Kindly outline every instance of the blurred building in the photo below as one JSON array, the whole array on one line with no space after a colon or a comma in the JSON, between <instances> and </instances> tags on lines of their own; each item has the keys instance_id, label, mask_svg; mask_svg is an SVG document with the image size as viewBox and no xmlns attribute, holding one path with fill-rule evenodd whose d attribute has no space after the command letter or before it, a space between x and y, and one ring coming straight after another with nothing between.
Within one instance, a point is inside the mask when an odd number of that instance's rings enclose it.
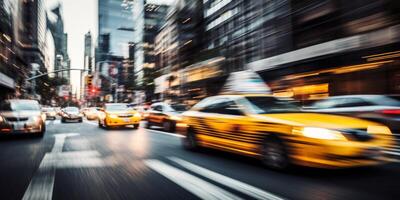
<instances>
[{"instance_id":1,"label":"blurred building","mask_svg":"<svg viewBox=\"0 0 400 200\"><path fill-rule=\"evenodd\" d=\"M137 88L141 88L145 91L147 100L151 100L154 90L154 85L153 80L158 77L154 70L156 62L155 43L155 38L158 32L161 27L165 22L165 18L167 11L168 7L167 5L163 5L156 1L152 0L136 0L133 4L133 17L135 26L134 37L135 48L134 65L136 84Z\"/></svg>"},{"instance_id":2,"label":"blurred building","mask_svg":"<svg viewBox=\"0 0 400 200\"><path fill-rule=\"evenodd\" d=\"M18 47L18 43L16 39L17 34L16 30L18 22L17 17L17 12L19 6L18 1L10 0L0 0L0 91L2 91L0 94L0 100L10 97L20 96L26 93L24 86L25 84L25 79L29 73L28 64L24 61L22 53Z\"/></svg>"},{"instance_id":3,"label":"blurred building","mask_svg":"<svg viewBox=\"0 0 400 200\"><path fill-rule=\"evenodd\" d=\"M250 59L247 63L248 67L260 73L277 95L289 96L304 100L313 100L323 98L327 96L347 94L400 94L399 84L400 80L399 62L400 38L400 5L399 1L391 0L376 1L372 0L358 1L328 0L321 1L300 0L285 2L291 10L282 16L288 16L291 20L287 22L287 32L283 33L291 45L277 43L272 39L281 37L279 32L263 33L263 41L272 41L262 48L267 51L255 59ZM254 45L246 42L247 49L252 49ZM272 4L276 1L269 1L265 4Z\"/></svg>"},{"instance_id":4,"label":"blurred building","mask_svg":"<svg viewBox=\"0 0 400 200\"><path fill-rule=\"evenodd\" d=\"M51 10L54 15L55 13L56 19L54 22L48 21L48 26L53 36L54 40L54 49L55 53L54 66L54 70L67 69L71 68L70 67L70 62L68 53L67 48L68 36L64 31L64 26L62 5L60 2L56 7ZM55 77L60 78L64 78L68 80L69 82L70 78L70 72L68 71L63 71L65 72L61 72L55 73Z\"/></svg>"},{"instance_id":5,"label":"blurred building","mask_svg":"<svg viewBox=\"0 0 400 200\"><path fill-rule=\"evenodd\" d=\"M39 0L25 1L21 0L18 1L17 20L17 30L16 39L19 46L23 53L24 60L28 63L36 63L39 65L42 72L46 71L45 66L45 60L46 52L44 52L45 48L46 31L47 25L45 0Z\"/></svg>"},{"instance_id":6,"label":"blurred building","mask_svg":"<svg viewBox=\"0 0 400 200\"><path fill-rule=\"evenodd\" d=\"M203 44L203 19L202 0L176 0L170 7L166 16L166 22L161 28L155 39L155 46L156 62L155 69L161 76L157 78L155 92L160 99L180 97L181 73L184 68L196 62L198 52L200 52ZM165 83L168 87L162 87Z\"/></svg>"},{"instance_id":7,"label":"blurred building","mask_svg":"<svg viewBox=\"0 0 400 200\"><path fill-rule=\"evenodd\" d=\"M95 55L96 70L111 71L104 68L114 66L117 62L117 66L125 66L125 68L132 68L124 72L122 67L117 67L113 69L122 70L117 73L125 74L129 71L133 71L133 65L123 65L123 62L133 64L133 62L130 58L130 49L134 40L134 27L132 9L132 2L127 0L98 0L98 32ZM103 90L101 95L103 96L110 95L118 87L122 86L124 91L127 80L127 75L115 77L115 78L109 74L99 73L102 79L102 84L100 88ZM113 88L110 87L114 84Z\"/></svg>"},{"instance_id":8,"label":"blurred building","mask_svg":"<svg viewBox=\"0 0 400 200\"><path fill-rule=\"evenodd\" d=\"M213 95L219 92L229 73L242 70L251 69L259 73L271 88L275 95L288 96L307 101L322 98L333 95L348 94L396 94L400 93L399 51L400 33L399 1L391 0L376 1L372 0L360 1L328 0L272 0L268 1L248 0L202 0L204 20L204 33L202 49L196 55L197 60L179 71L181 96L187 99L200 99L208 95ZM173 23L167 21L157 40L157 53L160 59L157 65L162 71L162 75L166 75L182 67L183 60L177 60L179 53L175 49L179 36L184 34L177 32ZM175 78L163 77L168 83Z\"/></svg>"},{"instance_id":9,"label":"blurred building","mask_svg":"<svg viewBox=\"0 0 400 200\"><path fill-rule=\"evenodd\" d=\"M93 48L92 43L92 36L90 31L84 35L84 65L83 67L85 71L83 72L82 72L80 88L80 99L88 99L86 98L88 95L89 89L85 80L87 80L87 76L90 75L92 75L93 66L92 51Z\"/></svg>"}]
</instances>

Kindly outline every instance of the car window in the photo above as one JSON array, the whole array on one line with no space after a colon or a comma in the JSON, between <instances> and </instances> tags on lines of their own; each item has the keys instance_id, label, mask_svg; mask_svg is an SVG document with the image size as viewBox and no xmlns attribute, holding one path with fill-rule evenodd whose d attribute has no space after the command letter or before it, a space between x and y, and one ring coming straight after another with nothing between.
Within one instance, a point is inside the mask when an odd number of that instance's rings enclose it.
<instances>
[{"instance_id":1,"label":"car window","mask_svg":"<svg viewBox=\"0 0 400 200\"><path fill-rule=\"evenodd\" d=\"M277 98L273 97L265 97L253 96L249 96L245 98L250 103L249 105L254 112L258 114L273 113L295 112L299 112L300 110L298 106L293 102L293 100Z\"/></svg>"},{"instance_id":2,"label":"car window","mask_svg":"<svg viewBox=\"0 0 400 200\"><path fill-rule=\"evenodd\" d=\"M345 98L347 99L343 99L342 103L337 105L336 107L356 107L365 106L369 106L373 105L373 104L366 101L360 98Z\"/></svg>"},{"instance_id":3,"label":"car window","mask_svg":"<svg viewBox=\"0 0 400 200\"><path fill-rule=\"evenodd\" d=\"M156 111L158 111L162 112L163 110L163 106L162 105L158 105L154 107L155 112Z\"/></svg>"},{"instance_id":4,"label":"car window","mask_svg":"<svg viewBox=\"0 0 400 200\"><path fill-rule=\"evenodd\" d=\"M234 101L227 98L220 98L215 100L207 106L200 110L201 112L214 113L220 114L235 115L243 115L243 113L236 103Z\"/></svg>"},{"instance_id":5,"label":"car window","mask_svg":"<svg viewBox=\"0 0 400 200\"><path fill-rule=\"evenodd\" d=\"M341 99L325 99L327 100L322 100L314 103L312 106L313 108L320 109L334 108L336 105L341 103Z\"/></svg>"},{"instance_id":6,"label":"car window","mask_svg":"<svg viewBox=\"0 0 400 200\"><path fill-rule=\"evenodd\" d=\"M40 111L40 107L38 103L32 102L21 102L17 101L19 102L11 102L11 110L16 111Z\"/></svg>"},{"instance_id":7,"label":"car window","mask_svg":"<svg viewBox=\"0 0 400 200\"><path fill-rule=\"evenodd\" d=\"M105 110L110 111L126 111L128 108L129 107L125 104L110 104L105 106Z\"/></svg>"}]
</instances>

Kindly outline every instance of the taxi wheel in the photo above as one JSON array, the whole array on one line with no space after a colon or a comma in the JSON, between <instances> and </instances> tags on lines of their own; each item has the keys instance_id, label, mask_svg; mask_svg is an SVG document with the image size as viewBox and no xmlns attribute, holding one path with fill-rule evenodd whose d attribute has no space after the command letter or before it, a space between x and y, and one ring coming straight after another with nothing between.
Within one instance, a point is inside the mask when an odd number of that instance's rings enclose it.
<instances>
[{"instance_id":1,"label":"taxi wheel","mask_svg":"<svg viewBox=\"0 0 400 200\"><path fill-rule=\"evenodd\" d=\"M164 131L169 132L174 132L174 123L170 121L167 120L163 122L163 127Z\"/></svg>"},{"instance_id":2,"label":"taxi wheel","mask_svg":"<svg viewBox=\"0 0 400 200\"><path fill-rule=\"evenodd\" d=\"M289 159L284 144L278 138L274 137L270 137L265 140L262 150L262 161L264 165L270 168L278 170L283 170L288 168L289 166Z\"/></svg>"},{"instance_id":3,"label":"taxi wheel","mask_svg":"<svg viewBox=\"0 0 400 200\"><path fill-rule=\"evenodd\" d=\"M133 129L138 129L139 128L139 124L134 124L133 127Z\"/></svg>"},{"instance_id":4,"label":"taxi wheel","mask_svg":"<svg viewBox=\"0 0 400 200\"><path fill-rule=\"evenodd\" d=\"M149 121L147 121L146 126L147 129L150 129L152 125L153 124Z\"/></svg>"},{"instance_id":5,"label":"taxi wheel","mask_svg":"<svg viewBox=\"0 0 400 200\"><path fill-rule=\"evenodd\" d=\"M198 145L197 139L195 134L193 130L188 130L188 132L185 138L182 138L182 144L184 148L184 149L193 151L198 149L199 146Z\"/></svg>"}]
</instances>

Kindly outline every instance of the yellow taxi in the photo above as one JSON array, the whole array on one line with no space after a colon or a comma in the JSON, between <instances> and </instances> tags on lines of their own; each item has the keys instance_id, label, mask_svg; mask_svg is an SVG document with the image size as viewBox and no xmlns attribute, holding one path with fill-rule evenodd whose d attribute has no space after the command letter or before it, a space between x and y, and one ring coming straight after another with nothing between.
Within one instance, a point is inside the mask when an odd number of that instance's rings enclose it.
<instances>
[{"instance_id":1,"label":"yellow taxi","mask_svg":"<svg viewBox=\"0 0 400 200\"><path fill-rule=\"evenodd\" d=\"M128 107L128 105L123 103L108 103L103 106L100 110L98 114L98 123L99 127L103 127L105 128L121 126L133 125L133 128L136 129L140 126L139 125L141 118L141 114L136 111Z\"/></svg>"},{"instance_id":2,"label":"yellow taxi","mask_svg":"<svg viewBox=\"0 0 400 200\"><path fill-rule=\"evenodd\" d=\"M177 131L186 136L182 140L183 147L191 150L201 147L206 147L218 149L260 158L266 166L277 169L283 169L293 165L298 165L323 168L341 168L385 164L387 160L382 152L394 143L393 137L389 128L381 124L360 119L336 115L303 112L290 101L268 95L218 95L220 96L209 97L201 101L190 110L182 114L182 121L177 124Z\"/></svg>"}]
</instances>

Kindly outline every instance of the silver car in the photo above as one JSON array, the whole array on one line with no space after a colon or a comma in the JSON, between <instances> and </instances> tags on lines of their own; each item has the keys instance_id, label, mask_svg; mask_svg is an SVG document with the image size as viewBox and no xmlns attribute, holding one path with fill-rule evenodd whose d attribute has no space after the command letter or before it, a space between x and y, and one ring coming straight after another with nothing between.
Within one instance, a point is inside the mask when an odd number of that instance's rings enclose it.
<instances>
[{"instance_id":1,"label":"silver car","mask_svg":"<svg viewBox=\"0 0 400 200\"><path fill-rule=\"evenodd\" d=\"M33 100L11 99L13 100L7 100L0 103L0 113L7 121L11 125L11 129L10 134L36 134L40 136L44 135L46 128L45 124L46 116L42 112L39 104L37 101Z\"/></svg>"},{"instance_id":2,"label":"silver car","mask_svg":"<svg viewBox=\"0 0 400 200\"><path fill-rule=\"evenodd\" d=\"M400 131L400 101L391 96L381 95L345 95L341 96L335 96L322 100L316 102L304 110L309 111L347 115L351 116L379 122L389 126L392 131L396 133Z\"/></svg>"}]
</instances>

